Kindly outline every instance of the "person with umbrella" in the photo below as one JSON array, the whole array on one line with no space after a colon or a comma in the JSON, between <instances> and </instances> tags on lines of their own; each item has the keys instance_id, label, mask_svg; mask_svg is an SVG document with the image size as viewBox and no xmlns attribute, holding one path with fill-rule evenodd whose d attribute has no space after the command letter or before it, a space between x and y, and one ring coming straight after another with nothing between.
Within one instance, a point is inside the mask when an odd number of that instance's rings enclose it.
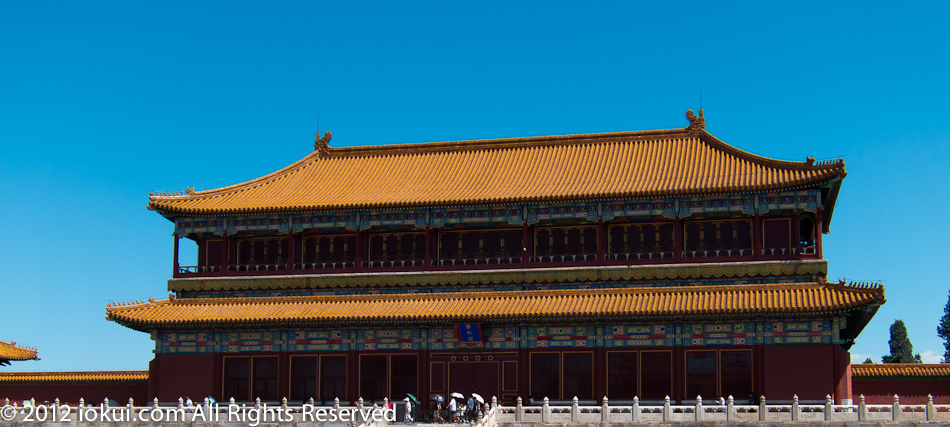
<instances>
[{"instance_id":1,"label":"person with umbrella","mask_svg":"<svg viewBox=\"0 0 950 427\"><path fill-rule=\"evenodd\" d=\"M412 407L412 403L411 398L407 397L404 399L405 405L405 409L404 422L408 424L413 423L412 414L411 416Z\"/></svg>"},{"instance_id":2,"label":"person with umbrella","mask_svg":"<svg viewBox=\"0 0 950 427\"><path fill-rule=\"evenodd\" d=\"M434 420L436 423L440 423L444 421L442 413L442 403L444 400L444 396L437 394L432 395L432 400L436 401L436 407L434 413Z\"/></svg>"}]
</instances>

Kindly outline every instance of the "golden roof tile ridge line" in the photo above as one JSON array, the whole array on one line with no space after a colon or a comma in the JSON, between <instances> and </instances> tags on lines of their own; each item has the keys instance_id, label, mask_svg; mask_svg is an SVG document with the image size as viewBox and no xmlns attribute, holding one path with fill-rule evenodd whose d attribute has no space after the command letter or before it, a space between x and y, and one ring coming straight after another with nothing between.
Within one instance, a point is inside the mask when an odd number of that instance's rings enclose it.
<instances>
[{"instance_id":1,"label":"golden roof tile ridge line","mask_svg":"<svg viewBox=\"0 0 950 427\"><path fill-rule=\"evenodd\" d=\"M563 145L577 145L622 142L624 138L644 139L650 137L685 134L685 128L611 132L521 137L429 142L371 145L362 145L330 148L329 157L362 157L450 152L454 152L530 148Z\"/></svg>"},{"instance_id":2,"label":"golden roof tile ridge line","mask_svg":"<svg viewBox=\"0 0 950 427\"><path fill-rule=\"evenodd\" d=\"M700 137L703 141L711 144L715 148L719 149L735 156L765 167L773 167L785 169L791 168L802 171L819 171L824 170L837 171L844 173L845 162L843 158L839 158L835 160L824 160L820 162L815 162L813 158L809 157L803 162L775 159L759 155L743 150L721 140L704 129L700 131Z\"/></svg>"}]
</instances>

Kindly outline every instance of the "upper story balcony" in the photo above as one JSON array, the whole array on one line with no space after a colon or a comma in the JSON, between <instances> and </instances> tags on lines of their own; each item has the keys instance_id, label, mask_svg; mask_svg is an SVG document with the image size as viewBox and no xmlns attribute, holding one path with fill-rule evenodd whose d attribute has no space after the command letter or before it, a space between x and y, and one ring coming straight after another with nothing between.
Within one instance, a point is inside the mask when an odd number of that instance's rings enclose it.
<instances>
[{"instance_id":1,"label":"upper story balcony","mask_svg":"<svg viewBox=\"0 0 950 427\"><path fill-rule=\"evenodd\" d=\"M490 228L384 232L363 231L255 236L247 235L201 238L197 242L197 261L190 264L179 264L177 238L173 278L204 277L385 272L442 271L484 269L511 269L623 265L821 259L820 224L806 217L790 215L774 217L754 217L711 220L688 220L598 223Z\"/></svg>"}]
</instances>

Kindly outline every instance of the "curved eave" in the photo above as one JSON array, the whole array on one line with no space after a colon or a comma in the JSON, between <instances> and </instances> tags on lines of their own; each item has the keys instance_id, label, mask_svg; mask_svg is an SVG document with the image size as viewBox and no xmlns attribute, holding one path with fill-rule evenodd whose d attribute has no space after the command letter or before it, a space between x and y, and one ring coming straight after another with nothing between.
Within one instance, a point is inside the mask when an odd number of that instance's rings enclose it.
<instances>
[{"instance_id":1,"label":"curved eave","mask_svg":"<svg viewBox=\"0 0 950 427\"><path fill-rule=\"evenodd\" d=\"M879 286L852 286L813 283L808 284L745 285L581 290L476 292L460 293L295 297L219 298L193 298L107 307L107 318L134 329L143 331L173 327L244 325L303 324L332 322L341 324L446 322L483 320L497 321L553 319L650 318L701 316L707 317L726 316L830 315L884 302L884 289Z\"/></svg>"}]
</instances>

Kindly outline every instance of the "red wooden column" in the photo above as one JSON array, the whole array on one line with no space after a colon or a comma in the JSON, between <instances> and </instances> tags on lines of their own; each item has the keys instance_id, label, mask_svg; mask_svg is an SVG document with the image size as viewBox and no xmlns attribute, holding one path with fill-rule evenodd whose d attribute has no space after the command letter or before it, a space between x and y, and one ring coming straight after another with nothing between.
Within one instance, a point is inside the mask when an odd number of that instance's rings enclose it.
<instances>
[{"instance_id":1,"label":"red wooden column","mask_svg":"<svg viewBox=\"0 0 950 427\"><path fill-rule=\"evenodd\" d=\"M597 234L598 238L597 253L597 262L602 263L607 259L605 258L607 241L606 237L605 226L602 218L598 220Z\"/></svg>"},{"instance_id":2,"label":"red wooden column","mask_svg":"<svg viewBox=\"0 0 950 427\"><path fill-rule=\"evenodd\" d=\"M432 246L433 246L431 229L429 225L426 225L425 232L424 265L425 268L428 268L432 266Z\"/></svg>"},{"instance_id":3,"label":"red wooden column","mask_svg":"<svg viewBox=\"0 0 950 427\"><path fill-rule=\"evenodd\" d=\"M174 238L173 271L173 277L177 277L179 270L179 241L180 237L177 232L173 234Z\"/></svg>"},{"instance_id":4,"label":"red wooden column","mask_svg":"<svg viewBox=\"0 0 950 427\"><path fill-rule=\"evenodd\" d=\"M674 262L681 262L684 245L684 233L683 224L679 214L676 214L674 221L674 251L673 258Z\"/></svg>"},{"instance_id":5,"label":"red wooden column","mask_svg":"<svg viewBox=\"0 0 950 427\"><path fill-rule=\"evenodd\" d=\"M757 260L762 259L763 238L762 221L758 210L756 210L753 220L753 243L754 259Z\"/></svg>"},{"instance_id":6,"label":"red wooden column","mask_svg":"<svg viewBox=\"0 0 950 427\"><path fill-rule=\"evenodd\" d=\"M815 224L815 238L816 252L819 259L823 259L822 237L823 223L823 212L820 207L817 212Z\"/></svg>"},{"instance_id":7,"label":"red wooden column","mask_svg":"<svg viewBox=\"0 0 950 427\"><path fill-rule=\"evenodd\" d=\"M230 250L230 243L226 231L222 236L222 245L221 268L221 274L226 275L228 271L229 256Z\"/></svg>"},{"instance_id":8,"label":"red wooden column","mask_svg":"<svg viewBox=\"0 0 950 427\"><path fill-rule=\"evenodd\" d=\"M528 267L531 251L527 248L531 247L530 236L530 229L527 220L523 225L523 234L522 238L523 242L522 261L522 267Z\"/></svg>"},{"instance_id":9,"label":"red wooden column","mask_svg":"<svg viewBox=\"0 0 950 427\"><path fill-rule=\"evenodd\" d=\"M286 265L286 270L291 272L294 268L295 246L295 236L292 230L288 233L288 247Z\"/></svg>"},{"instance_id":10,"label":"red wooden column","mask_svg":"<svg viewBox=\"0 0 950 427\"><path fill-rule=\"evenodd\" d=\"M362 234L357 226L355 233L355 249L354 266L357 271L360 271L362 267Z\"/></svg>"}]
</instances>

